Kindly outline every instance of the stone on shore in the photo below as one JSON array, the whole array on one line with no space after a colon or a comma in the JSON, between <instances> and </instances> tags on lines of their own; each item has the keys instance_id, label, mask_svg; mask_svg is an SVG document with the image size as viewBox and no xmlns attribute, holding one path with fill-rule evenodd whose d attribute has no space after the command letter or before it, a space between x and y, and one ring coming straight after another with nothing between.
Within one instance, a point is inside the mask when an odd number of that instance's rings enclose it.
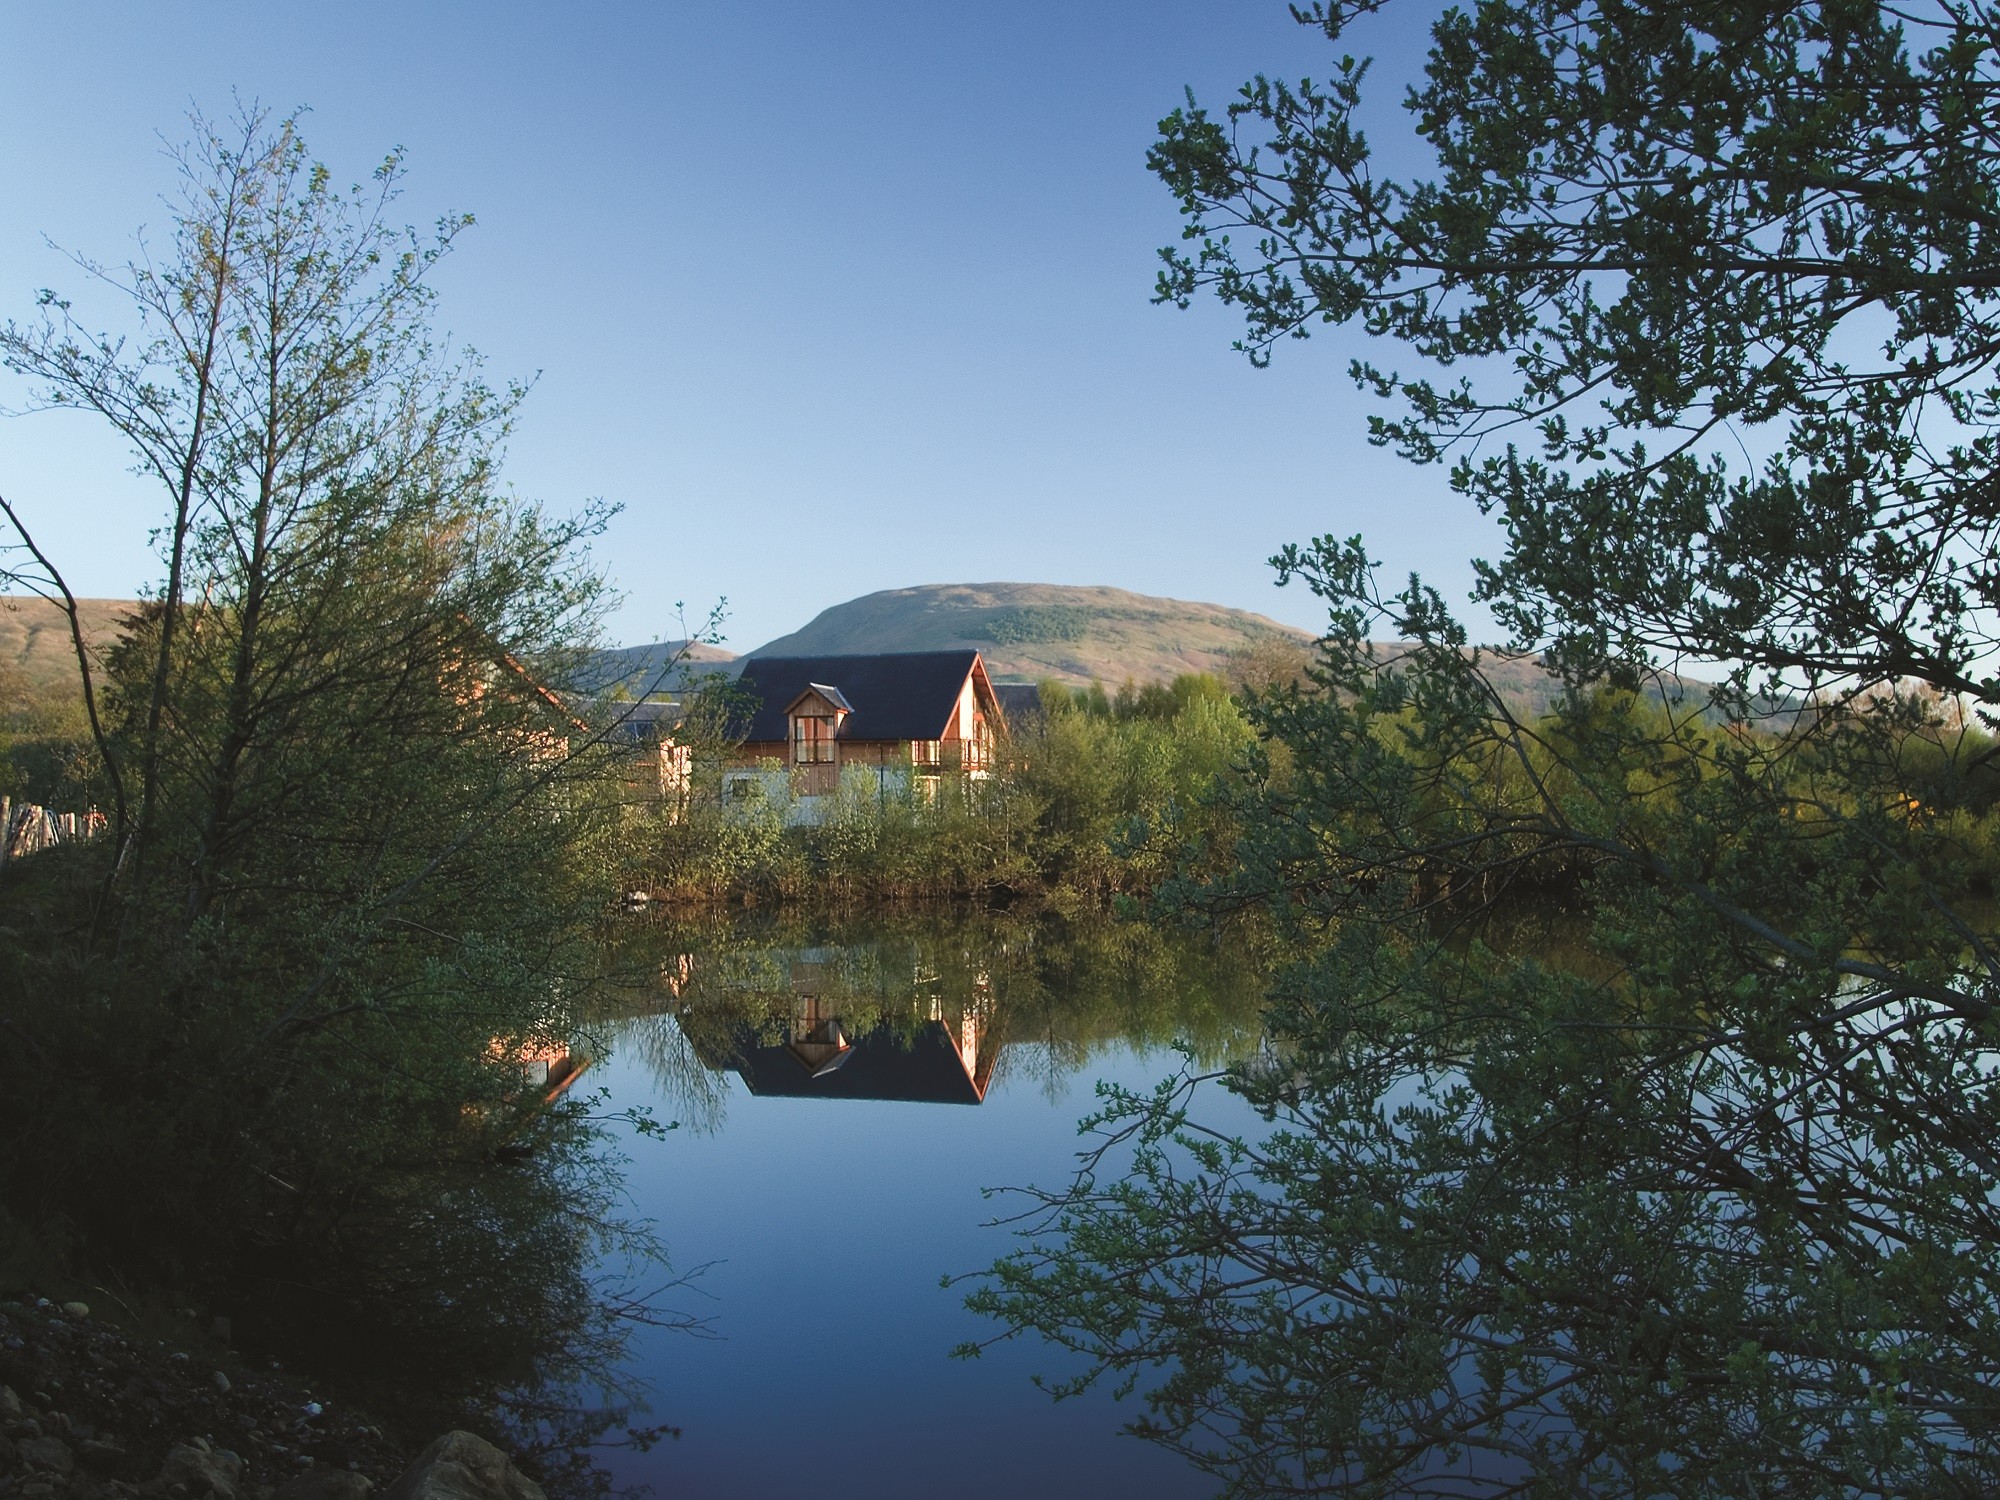
<instances>
[{"instance_id":1,"label":"stone on shore","mask_svg":"<svg viewBox=\"0 0 2000 1500\"><path fill-rule=\"evenodd\" d=\"M219 1500L237 1500L237 1484L242 1472L243 1460L233 1452L209 1450L182 1444L170 1449L159 1475L144 1490L150 1494L167 1494L176 1483L182 1486L189 1500L201 1500L204 1495L213 1494Z\"/></svg>"},{"instance_id":2,"label":"stone on shore","mask_svg":"<svg viewBox=\"0 0 2000 1500\"><path fill-rule=\"evenodd\" d=\"M55 1435L31 1437L17 1446L23 1460L31 1467L59 1474L70 1474L74 1468L74 1456L69 1446Z\"/></svg>"},{"instance_id":3,"label":"stone on shore","mask_svg":"<svg viewBox=\"0 0 2000 1500\"><path fill-rule=\"evenodd\" d=\"M86 1467L102 1474L115 1474L123 1465L127 1455L123 1448L114 1443L96 1439L87 1439L80 1442L78 1455Z\"/></svg>"},{"instance_id":4,"label":"stone on shore","mask_svg":"<svg viewBox=\"0 0 2000 1500\"><path fill-rule=\"evenodd\" d=\"M327 1468L315 1468L290 1479L277 1489L271 1500L363 1500L373 1488L371 1481L363 1475L351 1471Z\"/></svg>"},{"instance_id":5,"label":"stone on shore","mask_svg":"<svg viewBox=\"0 0 2000 1500\"><path fill-rule=\"evenodd\" d=\"M505 1453L470 1432L452 1431L439 1438L384 1492L383 1500L545 1500L544 1491L519 1471Z\"/></svg>"}]
</instances>

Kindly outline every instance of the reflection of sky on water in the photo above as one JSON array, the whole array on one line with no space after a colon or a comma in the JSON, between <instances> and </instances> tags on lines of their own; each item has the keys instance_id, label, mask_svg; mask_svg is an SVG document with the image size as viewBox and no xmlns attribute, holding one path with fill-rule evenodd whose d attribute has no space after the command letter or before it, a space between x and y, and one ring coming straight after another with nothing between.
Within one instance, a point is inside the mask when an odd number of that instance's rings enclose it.
<instances>
[{"instance_id":1,"label":"reflection of sky on water","mask_svg":"<svg viewBox=\"0 0 2000 1500\"><path fill-rule=\"evenodd\" d=\"M1137 1406L1119 1407L1099 1393L1057 1406L1028 1383L1032 1372L1057 1370L1056 1355L1036 1344L999 1347L973 1363L948 1359L952 1346L993 1330L961 1308L961 1291L940 1289L939 1276L982 1268L1008 1247L1008 1231L982 1227L1005 1203L981 1199L981 1186L1065 1181L1078 1145L1075 1123L1094 1108L1093 1084L1102 1077L1145 1087L1176 1065L1173 1053L1106 1046L1075 1074L1024 1066L1002 1071L978 1108L853 1098L752 1097L735 1073L710 1076L728 1095L720 1129L631 1143L630 1188L639 1212L656 1220L680 1267L716 1261L701 1281L710 1299L682 1294L681 1305L713 1315L718 1341L648 1331L635 1348L657 1415L684 1430L648 1454L611 1454L619 1482L649 1482L661 1500L737 1497L1036 1497L1202 1496L1215 1485L1168 1455L1115 1431ZM655 1076L629 1046L604 1071L615 1106L650 1104L672 1117ZM1205 1117L1251 1129L1249 1113L1215 1090Z\"/></svg>"}]
</instances>

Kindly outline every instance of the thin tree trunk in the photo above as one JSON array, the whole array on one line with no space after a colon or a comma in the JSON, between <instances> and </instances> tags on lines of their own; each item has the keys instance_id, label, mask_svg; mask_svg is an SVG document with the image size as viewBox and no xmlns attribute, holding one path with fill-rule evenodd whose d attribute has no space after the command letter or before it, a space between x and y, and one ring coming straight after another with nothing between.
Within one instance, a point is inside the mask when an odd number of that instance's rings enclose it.
<instances>
[{"instance_id":1,"label":"thin tree trunk","mask_svg":"<svg viewBox=\"0 0 2000 1500\"><path fill-rule=\"evenodd\" d=\"M241 614L239 619L224 730L218 750L213 787L188 898L186 921L190 926L202 916L213 897L218 862L226 846L242 758L254 733L252 706L259 635L269 579L270 533L278 486L279 456L282 448L281 379L284 318L283 300L275 284L267 284L263 332L266 338L262 454ZM275 264L266 264L267 276L278 269ZM280 246L272 246L270 256L277 256Z\"/></svg>"},{"instance_id":2,"label":"thin tree trunk","mask_svg":"<svg viewBox=\"0 0 2000 1500\"><path fill-rule=\"evenodd\" d=\"M168 578L163 597L141 763L142 781L138 818L134 834L134 879L142 875L159 785L161 731L167 699L184 576L187 541L191 525L195 479L204 454L215 356L229 279L242 173L240 166L233 178L216 251L205 326L197 368L195 406L180 473L172 528Z\"/></svg>"}]
</instances>

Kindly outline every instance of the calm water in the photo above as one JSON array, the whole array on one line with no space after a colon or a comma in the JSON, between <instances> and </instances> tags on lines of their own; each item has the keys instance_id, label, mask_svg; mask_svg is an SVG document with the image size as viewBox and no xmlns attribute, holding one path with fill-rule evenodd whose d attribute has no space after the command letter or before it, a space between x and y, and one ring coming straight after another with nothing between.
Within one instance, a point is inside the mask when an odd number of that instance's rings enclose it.
<instances>
[{"instance_id":1,"label":"calm water","mask_svg":"<svg viewBox=\"0 0 2000 1500\"><path fill-rule=\"evenodd\" d=\"M698 1295L680 1294L675 1306L711 1318L715 1339L649 1330L635 1346L634 1372L651 1387L653 1416L683 1429L650 1453L610 1455L619 1482L648 1482L659 1497L1008 1497L1199 1496L1214 1484L1117 1428L1137 1412L1097 1393L1056 1406L1029 1379L1070 1368L1054 1350L1014 1343L969 1362L949 1358L953 1345L992 1333L939 1278L982 1269L1010 1246L1011 1232L990 1222L1008 1207L981 1188L1066 1181L1100 1079L1147 1086L1182 1063L1170 1042L1183 1036L1206 1063L1238 1053L1254 1042L1257 983L1243 955L1121 928L1086 932L963 921L828 927L715 928L703 934L658 934L653 995L639 984L599 1082L618 1106L645 1105L683 1125L663 1141L628 1140L629 1184L638 1212L656 1221L680 1268L706 1264ZM1206 1118L1227 1121L1235 1103L1216 1091Z\"/></svg>"}]
</instances>

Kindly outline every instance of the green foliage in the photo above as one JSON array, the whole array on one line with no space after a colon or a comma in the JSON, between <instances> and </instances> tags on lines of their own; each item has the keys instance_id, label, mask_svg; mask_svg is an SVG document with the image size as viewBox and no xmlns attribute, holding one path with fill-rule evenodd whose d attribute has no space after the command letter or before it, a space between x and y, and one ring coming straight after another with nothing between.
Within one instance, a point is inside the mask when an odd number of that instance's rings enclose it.
<instances>
[{"instance_id":1,"label":"green foliage","mask_svg":"<svg viewBox=\"0 0 2000 1500\"><path fill-rule=\"evenodd\" d=\"M1357 322L1450 378L1355 366L1362 386L1408 403L1372 430L1420 462L1456 456L1452 482L1504 522L1508 548L1479 584L1523 653L1547 651L1568 689L1550 714L1515 717L1440 598L1417 582L1385 596L1359 542L1322 538L1275 560L1331 610L1310 692L1276 681L1252 711L1260 746L1236 795L1239 867L1170 886L1166 905L1203 919L1247 907L1270 913L1292 957L1270 999L1267 1055L1229 1080L1270 1122L1254 1140L1204 1131L1197 1091L1178 1082L1107 1099L1103 1147L973 1302L1085 1356L1084 1374L1147 1390L1138 1431L1218 1475L1227 1494L1989 1494L2000 1481L2000 1245L1992 797L1995 295L1989 236L2000 172L1973 119L1996 74L1989 17L1959 8L1630 6L1497 1L1441 16L1410 110L1437 171L1411 182L1378 171L1356 122L1367 65L1339 58L1326 85L1255 80L1219 123L1193 105L1168 117L1153 161L1181 201L1193 250L1169 253L1162 295L1183 302L1204 287L1245 311L1253 356L1322 322ZM1666 671L1687 655L1737 668L1725 692L1689 701ZM1342 42L1375 4L1300 12ZM1795 692L1786 713L1756 716L1755 685Z\"/></svg>"},{"instance_id":2,"label":"green foliage","mask_svg":"<svg viewBox=\"0 0 2000 1500\"><path fill-rule=\"evenodd\" d=\"M0 874L0 1019L32 1063L0 1105L0 1195L73 1224L89 1258L227 1309L249 1344L308 1352L425 1420L602 1373L617 1341L591 1287L596 1254L624 1234L580 1115L532 1110L517 1052L566 1041L595 958L595 926L615 891L619 759L537 684L590 646L602 588L580 552L597 519L557 520L506 492L496 467L517 391L497 392L432 344L428 275L461 221L426 240L389 222L399 165L346 193L309 157L291 122L248 115L227 139L199 120L168 251L123 275L146 339L86 336L53 298L39 327L8 327L0 348L56 402L104 411L168 494L166 580L95 674L98 764L119 813L108 837L18 862ZM414 1347L384 1363L375 1330L393 1323ZM500 1145L534 1149L534 1166L497 1163Z\"/></svg>"},{"instance_id":3,"label":"green foliage","mask_svg":"<svg viewBox=\"0 0 2000 1500\"><path fill-rule=\"evenodd\" d=\"M1012 644L1047 641L1073 641L1083 639L1090 628L1090 615L1069 605L1021 607L997 612L989 616L983 625L984 634L995 643Z\"/></svg>"},{"instance_id":4,"label":"green foliage","mask_svg":"<svg viewBox=\"0 0 2000 1500\"><path fill-rule=\"evenodd\" d=\"M1250 746L1249 722L1223 686L1213 678L1186 675L1171 686L1121 694L1117 703L1045 683L1043 723L1002 747L992 777L978 782L946 774L927 792L917 781L862 766L848 766L823 821L797 827L778 763L740 798L723 801L719 759L703 764L690 805L646 833L654 852L642 878L676 899L798 901L827 905L998 895L1029 896L1067 909L1149 889L1170 871L1178 848L1192 840L1225 854L1231 830L1214 797Z\"/></svg>"},{"instance_id":5,"label":"green foliage","mask_svg":"<svg viewBox=\"0 0 2000 1500\"><path fill-rule=\"evenodd\" d=\"M1986 12L1954 5L1899 11L1873 4L1607 6L1576 0L1501 0L1436 20L1424 76L1405 102L1430 176L1385 171L1360 124L1369 62L1341 52L1320 81L1257 78L1216 118L1193 102L1164 119L1151 163L1182 206L1186 250L1166 251L1159 296L1184 306L1203 288L1243 311L1253 359L1326 323L1356 323L1419 367L1351 366L1360 388L1400 404L1370 419L1372 438L1424 463L1452 459L1451 482L1507 528L1507 555L1483 572L1480 592L1508 627L1582 674L1655 653L1740 664L1742 673L1805 682L1908 674L1950 691L1992 692L1995 519L1991 505L2000 295L1991 227L2000 219L2000 157L1976 129L2000 70ZM1375 0L1304 6L1299 18L1344 48L1364 31Z\"/></svg>"},{"instance_id":6,"label":"green foliage","mask_svg":"<svg viewBox=\"0 0 2000 1500\"><path fill-rule=\"evenodd\" d=\"M1051 1193L1032 1247L1000 1264L974 1305L1086 1354L1096 1374L1149 1379L1144 1432L1228 1480L1230 1494L1421 1492L1427 1482L1498 1492L1526 1474L1553 1489L1735 1494L1770 1485L1814 1491L1981 1492L1999 1469L2000 1240L1987 1142L1999 1125L1985 949L1991 827L1962 788L1985 746L1918 699L1805 719L1785 734L1728 728L1612 690L1579 696L1537 724L1495 719L1478 667L1453 644L1417 650L1389 669L1353 637L1328 645L1318 694L1280 694L1258 708L1259 728L1289 752L1283 775L1267 755L1241 794L1238 869L1168 890L1169 902L1208 919L1245 907L1270 913L1294 957L1271 998L1268 1055L1231 1080L1274 1124L1260 1141L1214 1138L1185 1086L1109 1099L1104 1153L1069 1190ZM1915 770L1939 800L1911 798Z\"/></svg>"}]
</instances>

